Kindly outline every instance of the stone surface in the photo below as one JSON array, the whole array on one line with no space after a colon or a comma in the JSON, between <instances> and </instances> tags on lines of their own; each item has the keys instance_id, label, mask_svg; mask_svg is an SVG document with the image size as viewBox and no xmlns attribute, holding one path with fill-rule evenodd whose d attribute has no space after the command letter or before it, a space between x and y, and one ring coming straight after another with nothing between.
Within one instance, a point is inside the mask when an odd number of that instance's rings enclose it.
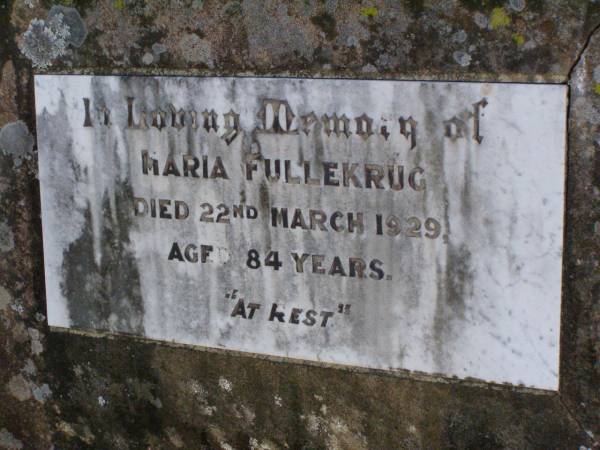
<instances>
[{"instance_id":1,"label":"stone surface","mask_svg":"<svg viewBox=\"0 0 600 450\"><path fill-rule=\"evenodd\" d=\"M540 85L224 78L131 78L76 76L37 76L36 101L49 325L132 333L161 340L380 369L403 369L557 390L559 345L566 91L564 86Z\"/></svg>"},{"instance_id":2,"label":"stone surface","mask_svg":"<svg viewBox=\"0 0 600 450\"><path fill-rule=\"evenodd\" d=\"M69 33L66 42L75 47L81 47L86 37L87 31L84 23L76 8L67 7L60 5L55 5L50 10L48 14L48 19L51 20L60 16L65 25L68 29Z\"/></svg>"},{"instance_id":3,"label":"stone surface","mask_svg":"<svg viewBox=\"0 0 600 450\"><path fill-rule=\"evenodd\" d=\"M32 151L34 143L33 138L28 129L26 124L20 121L5 124L0 131L0 151L2 151L6 154L9 154L16 158L19 157L23 157Z\"/></svg>"},{"instance_id":4,"label":"stone surface","mask_svg":"<svg viewBox=\"0 0 600 450\"><path fill-rule=\"evenodd\" d=\"M571 106L569 117L569 168L567 176L567 205L573 205L567 208L565 246L569 257L564 269L564 285L561 350L566 362L561 364L561 391L566 404L580 419L589 433L598 441L600 418L600 342L600 260L600 161L598 121L594 115L600 111L599 83L594 79L594 72L600 64L600 35L597 31L592 37L589 46L575 66L570 82Z\"/></svg>"},{"instance_id":5,"label":"stone surface","mask_svg":"<svg viewBox=\"0 0 600 450\"><path fill-rule=\"evenodd\" d=\"M510 81L552 81L571 84L565 235L559 393L548 395L511 387L493 388L470 382L420 381L415 374L408 378L269 361L263 359L189 349L153 342L50 331L44 322L45 304L37 158L26 158L18 168L15 158L0 153L0 222L13 231L14 247L1 250L0 284L4 289L0 319L0 445L38 449L239 448L465 448L574 449L598 447L600 399L597 268L600 261L596 138L600 92L592 73L600 63L598 36L592 33L600 23L600 2L565 0L527 0L521 11L522 2L494 0L485 2L440 0L351 2L299 0L290 2L185 0L147 2L107 0L10 0L0 3L0 66L0 126L20 120L35 133L33 85L33 63L18 47L32 20L47 20L50 8L58 3L77 9L89 33L80 48L60 46L57 40L46 41L59 48L41 54L45 58L57 50L62 55L51 61L51 70L63 73L174 74L230 74L282 76ZM8 381L19 374L43 392L46 383L52 393L42 404L34 396L19 402L7 389ZM181 49L181 37L193 32L203 45ZM27 330L36 327L43 350L34 356L33 336ZM470 55L469 65L463 66L453 56L456 51ZM218 386L222 376L233 385L231 393ZM145 53L153 53L152 66L142 64Z\"/></svg>"}]
</instances>

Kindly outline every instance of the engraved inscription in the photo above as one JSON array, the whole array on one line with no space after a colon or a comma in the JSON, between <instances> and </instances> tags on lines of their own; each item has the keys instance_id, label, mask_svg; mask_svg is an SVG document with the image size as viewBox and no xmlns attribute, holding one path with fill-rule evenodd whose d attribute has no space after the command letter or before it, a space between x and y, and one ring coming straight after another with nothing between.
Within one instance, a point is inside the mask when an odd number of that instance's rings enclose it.
<instances>
[{"instance_id":1,"label":"engraved inscription","mask_svg":"<svg viewBox=\"0 0 600 450\"><path fill-rule=\"evenodd\" d=\"M140 335L149 338L296 359L390 371L403 370L555 390L558 385L566 88L562 85L280 78L86 76L35 75L46 288L49 325Z\"/></svg>"}]
</instances>

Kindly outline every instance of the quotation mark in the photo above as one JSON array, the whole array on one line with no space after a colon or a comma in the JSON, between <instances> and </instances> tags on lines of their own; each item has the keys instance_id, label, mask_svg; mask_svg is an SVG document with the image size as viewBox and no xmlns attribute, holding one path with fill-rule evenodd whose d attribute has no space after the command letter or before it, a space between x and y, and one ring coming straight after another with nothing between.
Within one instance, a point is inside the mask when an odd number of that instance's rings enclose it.
<instances>
[{"instance_id":1,"label":"quotation mark","mask_svg":"<svg viewBox=\"0 0 600 450\"><path fill-rule=\"evenodd\" d=\"M225 296L226 299L230 299L234 300L236 297L239 290L235 289L232 290L227 292Z\"/></svg>"},{"instance_id":2,"label":"quotation mark","mask_svg":"<svg viewBox=\"0 0 600 450\"><path fill-rule=\"evenodd\" d=\"M347 304L343 304L341 303L339 304L338 305L338 313L349 314L351 305Z\"/></svg>"}]
</instances>

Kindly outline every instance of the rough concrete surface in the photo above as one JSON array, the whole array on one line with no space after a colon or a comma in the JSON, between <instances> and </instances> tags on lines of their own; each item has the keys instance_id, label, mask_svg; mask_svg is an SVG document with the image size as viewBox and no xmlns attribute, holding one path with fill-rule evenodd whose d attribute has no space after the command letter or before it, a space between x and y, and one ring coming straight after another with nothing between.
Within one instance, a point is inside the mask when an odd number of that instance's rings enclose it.
<instances>
[{"instance_id":1,"label":"rough concrete surface","mask_svg":"<svg viewBox=\"0 0 600 450\"><path fill-rule=\"evenodd\" d=\"M98 0L9 0L0 4L0 127L10 126L4 137L16 136L14 143L2 143L0 166L0 448L23 449L332 448L577 449L599 448L600 432L600 219L599 214L600 34L593 34L600 22L600 2L573 0L306 1ZM472 383L344 370L173 346L123 337L91 336L50 330L46 327L37 160L21 124L33 135L34 123L33 72L66 73L301 75L311 77L534 81L570 84L569 135L560 384L558 395Z\"/></svg>"}]
</instances>

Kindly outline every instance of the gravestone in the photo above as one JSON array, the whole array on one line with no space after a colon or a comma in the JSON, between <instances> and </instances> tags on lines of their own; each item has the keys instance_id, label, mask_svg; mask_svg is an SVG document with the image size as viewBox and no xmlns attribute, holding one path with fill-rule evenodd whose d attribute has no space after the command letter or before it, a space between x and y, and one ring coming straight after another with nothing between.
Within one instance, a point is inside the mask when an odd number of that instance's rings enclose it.
<instances>
[{"instance_id":1,"label":"gravestone","mask_svg":"<svg viewBox=\"0 0 600 450\"><path fill-rule=\"evenodd\" d=\"M540 449L589 449L598 447L600 431L599 171L600 81L600 3L561 0L265 1L11 0L0 4L0 446L10 449Z\"/></svg>"},{"instance_id":2,"label":"gravestone","mask_svg":"<svg viewBox=\"0 0 600 450\"><path fill-rule=\"evenodd\" d=\"M155 339L285 357L387 370L400 369L556 390L558 386L558 357L564 188L566 87L554 85L250 78L114 77L41 75L36 77L36 101L49 325L131 333Z\"/></svg>"}]
</instances>

